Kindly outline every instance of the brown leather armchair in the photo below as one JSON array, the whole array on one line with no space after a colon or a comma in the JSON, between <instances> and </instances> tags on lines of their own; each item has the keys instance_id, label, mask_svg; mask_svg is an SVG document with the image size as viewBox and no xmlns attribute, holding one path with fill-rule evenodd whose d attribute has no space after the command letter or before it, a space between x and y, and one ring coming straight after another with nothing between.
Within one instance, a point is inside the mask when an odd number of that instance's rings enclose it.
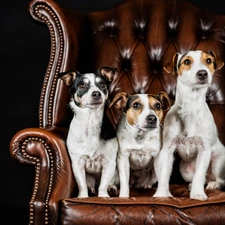
<instances>
[{"instance_id":1,"label":"brown leather armchair","mask_svg":"<svg viewBox=\"0 0 225 225\"><path fill-rule=\"evenodd\" d=\"M29 223L37 225L52 224L99 224L119 224L123 225L152 224L172 225L177 224L194 224L198 225L225 224L225 192L216 190L207 190L208 200L202 201L190 199L186 183L182 180L178 170L179 158L176 154L170 188L174 198L151 198L157 188L146 190L131 190L131 198L120 198L116 196L109 198L101 198L94 196L83 199L76 199L76 187L65 142L72 114L68 106L69 98L69 91L57 77L58 72L74 69L85 72L95 71L102 66L116 67L120 71L111 86L110 93L110 98L120 91L125 91L130 94L137 93L157 93L163 89L174 99L176 87L176 78L166 73L162 68L171 58L175 52L182 52L193 49L214 50L225 62L225 16L207 13L185 1L171 0L128 0L109 10L82 14L62 7L52 0L33 0L29 6L29 12L34 19L47 25L51 40L51 49L49 63L46 72L40 97L39 118L39 127L24 129L15 134L10 143L10 150L12 157L21 163L30 165L35 168L35 174L32 194L29 205ZM217 73L214 82L207 96L207 100L216 122L221 140L225 145L225 67ZM116 127L119 117L118 113L111 108L108 113L110 119Z\"/></svg>"}]
</instances>

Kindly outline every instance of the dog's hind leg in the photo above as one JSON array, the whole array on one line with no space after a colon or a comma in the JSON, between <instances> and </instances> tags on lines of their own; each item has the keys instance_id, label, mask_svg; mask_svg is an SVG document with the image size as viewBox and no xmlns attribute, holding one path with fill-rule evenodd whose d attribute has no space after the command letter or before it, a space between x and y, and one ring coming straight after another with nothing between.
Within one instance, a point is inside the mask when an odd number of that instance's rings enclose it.
<instances>
[{"instance_id":1,"label":"dog's hind leg","mask_svg":"<svg viewBox=\"0 0 225 225\"><path fill-rule=\"evenodd\" d=\"M189 183L188 188L190 192L192 186L192 182L195 172L195 168L196 160L190 161L192 162L187 162L183 160L181 160L180 165L180 172L184 180Z\"/></svg>"},{"instance_id":2,"label":"dog's hind leg","mask_svg":"<svg viewBox=\"0 0 225 225\"><path fill-rule=\"evenodd\" d=\"M208 183L206 187L206 189L224 189L225 187L225 148L222 143L218 140L215 146L213 147L212 152L211 162L207 179Z\"/></svg>"},{"instance_id":3,"label":"dog's hind leg","mask_svg":"<svg viewBox=\"0 0 225 225\"><path fill-rule=\"evenodd\" d=\"M135 181L136 180L136 185L135 183L134 188L141 188L148 189L152 188L153 184L154 184L158 181L157 180L154 169L151 167L149 168L143 169L139 174L137 181L134 176Z\"/></svg>"},{"instance_id":4,"label":"dog's hind leg","mask_svg":"<svg viewBox=\"0 0 225 225\"><path fill-rule=\"evenodd\" d=\"M91 194L96 194L95 186L96 184L96 177L94 175L87 173L86 174L87 185L89 192L90 190Z\"/></svg>"},{"instance_id":5,"label":"dog's hind leg","mask_svg":"<svg viewBox=\"0 0 225 225\"><path fill-rule=\"evenodd\" d=\"M157 181L157 179L156 174L154 169L153 168L149 175L147 180L145 181L145 185L143 187L144 189L148 189L152 188L152 187Z\"/></svg>"}]
</instances>

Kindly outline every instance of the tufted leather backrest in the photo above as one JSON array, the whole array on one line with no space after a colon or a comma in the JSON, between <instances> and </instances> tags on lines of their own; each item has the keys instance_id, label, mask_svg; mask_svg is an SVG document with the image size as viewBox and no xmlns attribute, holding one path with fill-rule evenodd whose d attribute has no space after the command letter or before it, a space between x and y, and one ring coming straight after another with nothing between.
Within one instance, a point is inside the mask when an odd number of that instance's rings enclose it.
<instances>
[{"instance_id":1,"label":"tufted leather backrest","mask_svg":"<svg viewBox=\"0 0 225 225\"><path fill-rule=\"evenodd\" d=\"M76 69L82 72L89 72L94 71L103 66L108 66L117 68L119 72L116 76L111 86L110 93L110 98L120 91L124 91L129 94L140 93L151 93L156 94L164 89L174 100L176 88L176 77L163 71L163 66L169 61L176 52L182 53L189 50L214 50L220 58L225 61L225 16L212 14L204 11L185 1L171 0L128 0L114 8L104 11L80 14L67 9L62 9L50 0L41 1L42 8L35 2L31 7L31 13L36 19L44 21L48 26L50 30L53 51L51 52L50 63L45 78L40 105L40 126L63 126L67 127L71 118L71 113L67 106L69 101L69 93L67 88L56 77L58 72L64 71L70 69ZM208 93L207 100L215 118L221 139L225 144L225 67L216 72L213 84ZM118 121L119 115L114 109L110 109L108 114L115 125ZM50 17L43 13L45 10ZM51 10L47 5L51 4Z\"/></svg>"}]
</instances>

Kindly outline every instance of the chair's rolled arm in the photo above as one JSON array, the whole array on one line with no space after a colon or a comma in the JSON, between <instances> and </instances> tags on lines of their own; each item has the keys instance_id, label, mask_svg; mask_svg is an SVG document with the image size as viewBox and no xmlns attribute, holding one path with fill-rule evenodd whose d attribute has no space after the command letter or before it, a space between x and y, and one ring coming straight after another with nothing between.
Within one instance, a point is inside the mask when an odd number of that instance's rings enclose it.
<instances>
[{"instance_id":1,"label":"chair's rolled arm","mask_svg":"<svg viewBox=\"0 0 225 225\"><path fill-rule=\"evenodd\" d=\"M22 130L15 134L10 143L10 152L13 158L21 163L35 166L35 176L32 195L30 202L30 224L56 224L58 219L58 202L63 198L71 197L74 189L74 184L75 184L71 168L70 158L69 158L65 142L67 133L67 129L54 128L47 130L39 128L28 128ZM49 217L55 220L53 221L49 221Z\"/></svg>"}]
</instances>

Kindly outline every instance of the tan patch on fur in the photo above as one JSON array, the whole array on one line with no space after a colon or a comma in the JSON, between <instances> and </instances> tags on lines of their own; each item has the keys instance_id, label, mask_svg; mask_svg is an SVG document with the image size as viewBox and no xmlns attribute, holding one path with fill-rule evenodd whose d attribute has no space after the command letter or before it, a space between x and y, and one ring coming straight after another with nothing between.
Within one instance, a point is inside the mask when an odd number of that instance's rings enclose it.
<instances>
[{"instance_id":1,"label":"tan patch on fur","mask_svg":"<svg viewBox=\"0 0 225 225\"><path fill-rule=\"evenodd\" d=\"M148 95L148 99L149 105L152 110L154 110L160 121L162 120L163 116L163 111L161 102L159 100L158 101L154 95ZM155 104L157 104L158 102L161 106L160 110L158 110L155 108Z\"/></svg>"},{"instance_id":2,"label":"tan patch on fur","mask_svg":"<svg viewBox=\"0 0 225 225\"><path fill-rule=\"evenodd\" d=\"M214 57L204 52L202 52L201 55L201 62L208 67L211 73L213 74L215 71L214 65L215 61ZM209 58L210 60L211 58L211 63L207 62Z\"/></svg>"},{"instance_id":3,"label":"tan patch on fur","mask_svg":"<svg viewBox=\"0 0 225 225\"><path fill-rule=\"evenodd\" d=\"M75 101L82 106L82 102L81 98L77 96L77 93L75 93L74 98Z\"/></svg>"},{"instance_id":4,"label":"tan patch on fur","mask_svg":"<svg viewBox=\"0 0 225 225\"><path fill-rule=\"evenodd\" d=\"M140 109L135 109L132 107L130 107L127 111L127 120L130 125L132 125L136 124L137 121L140 114L142 113L143 109L143 103L142 104L141 99L137 98L139 99L135 99L131 104L132 105L135 103L140 103L142 106Z\"/></svg>"},{"instance_id":5,"label":"tan patch on fur","mask_svg":"<svg viewBox=\"0 0 225 225\"><path fill-rule=\"evenodd\" d=\"M194 60L191 56L186 56L180 60L178 67L178 74L181 75L182 75L182 71L186 70L186 71L190 70ZM188 64L185 63L186 60L190 60L190 63Z\"/></svg>"}]
</instances>

